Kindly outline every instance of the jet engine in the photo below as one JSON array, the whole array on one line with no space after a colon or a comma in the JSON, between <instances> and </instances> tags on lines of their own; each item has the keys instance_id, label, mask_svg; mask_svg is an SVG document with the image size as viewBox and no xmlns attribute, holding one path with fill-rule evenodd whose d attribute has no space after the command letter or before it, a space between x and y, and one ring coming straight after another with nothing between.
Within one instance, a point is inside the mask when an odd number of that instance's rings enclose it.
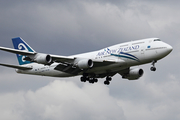
<instances>
[{"instance_id":1,"label":"jet engine","mask_svg":"<svg viewBox=\"0 0 180 120\"><path fill-rule=\"evenodd\" d=\"M34 62L36 62L40 64L50 65L52 61L52 59L50 55L46 54L45 54L39 53L41 54L37 54L35 57Z\"/></svg>"},{"instance_id":2,"label":"jet engine","mask_svg":"<svg viewBox=\"0 0 180 120\"><path fill-rule=\"evenodd\" d=\"M81 69L86 69L94 67L93 66L93 61L90 59L83 59L77 62L77 66Z\"/></svg>"},{"instance_id":3,"label":"jet engine","mask_svg":"<svg viewBox=\"0 0 180 120\"><path fill-rule=\"evenodd\" d=\"M133 68L135 69L130 69L128 74L126 74L122 77L127 79L130 80L136 80L140 78L144 73L143 69L137 68Z\"/></svg>"}]
</instances>

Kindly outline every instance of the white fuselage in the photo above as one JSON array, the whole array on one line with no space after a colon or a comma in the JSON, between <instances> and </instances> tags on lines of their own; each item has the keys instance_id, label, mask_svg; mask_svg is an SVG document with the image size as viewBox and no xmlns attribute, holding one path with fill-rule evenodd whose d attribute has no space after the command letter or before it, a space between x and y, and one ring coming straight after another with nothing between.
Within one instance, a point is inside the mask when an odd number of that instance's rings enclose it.
<instances>
[{"instance_id":1,"label":"white fuselage","mask_svg":"<svg viewBox=\"0 0 180 120\"><path fill-rule=\"evenodd\" d=\"M87 70L86 72L88 73L101 74L109 72L117 72L130 67L133 66L149 63L153 61L154 60L159 60L166 56L167 55L172 51L172 47L169 45L161 41L157 38L149 38L151 39L146 39L128 42L108 47L97 51L86 53L71 56L69 57L82 58L86 58L91 59L94 61L112 61L115 63L98 67L91 67L93 68ZM54 63L49 66L35 63L31 63L23 66L33 67L32 68L31 70L16 70L16 72L24 74L40 75L44 76L61 77L66 77L75 76L72 74L55 70L53 69L60 63ZM84 73L80 72L79 75Z\"/></svg>"}]
</instances>

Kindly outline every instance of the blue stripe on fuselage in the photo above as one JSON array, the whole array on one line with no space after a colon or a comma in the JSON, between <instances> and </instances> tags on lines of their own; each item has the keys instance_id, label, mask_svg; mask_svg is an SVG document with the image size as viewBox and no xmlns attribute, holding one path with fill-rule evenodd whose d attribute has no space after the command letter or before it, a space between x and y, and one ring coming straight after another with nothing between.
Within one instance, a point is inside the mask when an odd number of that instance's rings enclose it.
<instances>
[{"instance_id":1,"label":"blue stripe on fuselage","mask_svg":"<svg viewBox=\"0 0 180 120\"><path fill-rule=\"evenodd\" d=\"M121 52L120 54L125 54L123 55L111 54L113 56L126 58L137 61L138 61L140 60L136 57L130 54ZM125 56L126 55L128 56Z\"/></svg>"},{"instance_id":2,"label":"blue stripe on fuselage","mask_svg":"<svg viewBox=\"0 0 180 120\"><path fill-rule=\"evenodd\" d=\"M138 60L139 62L139 59L133 55L132 55L128 53L120 52L120 54L122 54L130 56Z\"/></svg>"}]
</instances>

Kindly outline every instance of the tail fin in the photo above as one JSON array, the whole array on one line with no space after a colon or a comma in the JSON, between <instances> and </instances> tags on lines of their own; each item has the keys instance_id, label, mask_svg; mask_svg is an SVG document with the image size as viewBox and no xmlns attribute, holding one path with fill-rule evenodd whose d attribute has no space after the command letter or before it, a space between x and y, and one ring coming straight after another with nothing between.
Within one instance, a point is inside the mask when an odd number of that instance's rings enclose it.
<instances>
[{"instance_id":1,"label":"tail fin","mask_svg":"<svg viewBox=\"0 0 180 120\"><path fill-rule=\"evenodd\" d=\"M35 52L22 38L18 37L17 38L13 38L12 41L15 49L19 50L23 50L31 52ZM27 56L21 56L23 55L16 54L17 56L17 58L20 66L21 65L32 63L30 61L26 61L23 59Z\"/></svg>"}]
</instances>

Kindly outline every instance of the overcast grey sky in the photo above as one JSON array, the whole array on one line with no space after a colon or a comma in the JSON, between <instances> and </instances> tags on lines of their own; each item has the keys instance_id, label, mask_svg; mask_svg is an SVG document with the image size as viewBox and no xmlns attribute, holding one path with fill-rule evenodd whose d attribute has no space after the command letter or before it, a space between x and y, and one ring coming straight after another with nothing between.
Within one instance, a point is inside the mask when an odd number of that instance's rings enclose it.
<instances>
[{"instance_id":1,"label":"overcast grey sky","mask_svg":"<svg viewBox=\"0 0 180 120\"><path fill-rule=\"evenodd\" d=\"M140 120L144 119L149 120L180 120L180 82L178 78L180 78L179 70L180 48L180 43L179 39L180 33L180 14L179 1L145 0L90 0L42 0L17 0L12 2L11 0L0 0L0 46L8 47L12 47L11 37L22 37L32 48L38 52L51 53L59 55L69 55L96 50L109 46L123 42L145 38L154 37L159 37L163 41L173 46L174 50L171 54L157 63L157 72L150 72L151 64L140 66L136 66L143 68L145 72L144 76L137 81L133 81L123 80L120 75L114 76L110 86L105 86L101 78L98 84L81 83L79 77L65 78L57 78L34 76L16 74L14 70L8 68L0 67L0 119L5 120L60 120L77 120L81 119L92 120ZM15 55L0 50L0 63L5 63L16 64L18 63Z\"/></svg>"}]
</instances>

